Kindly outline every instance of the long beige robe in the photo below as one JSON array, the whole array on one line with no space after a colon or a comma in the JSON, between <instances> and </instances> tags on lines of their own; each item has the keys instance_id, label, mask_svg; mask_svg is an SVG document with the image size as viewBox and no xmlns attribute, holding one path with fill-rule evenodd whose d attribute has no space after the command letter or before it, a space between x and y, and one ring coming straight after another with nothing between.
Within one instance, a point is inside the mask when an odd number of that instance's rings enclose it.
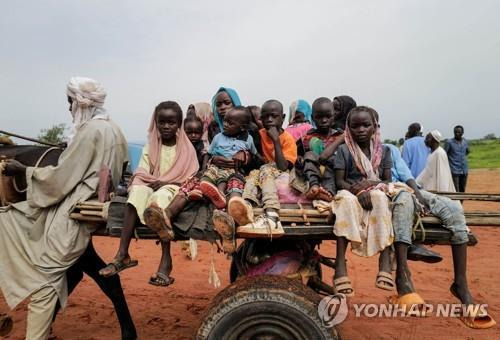
<instances>
[{"instance_id":1,"label":"long beige robe","mask_svg":"<svg viewBox=\"0 0 500 340\"><path fill-rule=\"evenodd\" d=\"M27 168L26 177L28 186L27 191L27 201L17 203L0 210L0 287L9 306L13 308L34 292L43 287L53 286L64 308L67 297L67 286L65 272L81 256L88 244L92 230L90 225L78 222L69 218L69 213L75 204L95 196L99 180L98 175L102 165L109 166L114 186L119 181L123 164L127 157L127 146L125 138L118 127L109 120L94 119L85 123L78 131L69 147L62 153L57 166L51 166L43 168Z\"/></svg>"},{"instance_id":2,"label":"long beige robe","mask_svg":"<svg viewBox=\"0 0 500 340\"><path fill-rule=\"evenodd\" d=\"M435 151L430 154L427 160L426 166L416 180L417 183L425 190L429 191L452 192L456 191L453 181L446 151L442 147L438 147Z\"/></svg>"}]
</instances>

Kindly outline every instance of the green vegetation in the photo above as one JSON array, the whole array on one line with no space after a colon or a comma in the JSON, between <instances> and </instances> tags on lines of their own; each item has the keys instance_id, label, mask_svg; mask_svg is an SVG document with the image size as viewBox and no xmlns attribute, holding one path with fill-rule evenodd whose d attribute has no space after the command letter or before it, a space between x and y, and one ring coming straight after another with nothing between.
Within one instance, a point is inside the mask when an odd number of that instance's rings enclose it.
<instances>
[{"instance_id":1,"label":"green vegetation","mask_svg":"<svg viewBox=\"0 0 500 340\"><path fill-rule=\"evenodd\" d=\"M491 169L496 168L500 168L500 138L495 139L491 139L469 140L470 152L469 157L468 155L469 167L470 169L474 169L487 168Z\"/></svg>"},{"instance_id":2,"label":"green vegetation","mask_svg":"<svg viewBox=\"0 0 500 340\"><path fill-rule=\"evenodd\" d=\"M39 140L46 142L55 144L59 144L63 142L64 134L64 133L67 128L65 124L58 124L46 129L42 129L39 136L38 137Z\"/></svg>"}]
</instances>

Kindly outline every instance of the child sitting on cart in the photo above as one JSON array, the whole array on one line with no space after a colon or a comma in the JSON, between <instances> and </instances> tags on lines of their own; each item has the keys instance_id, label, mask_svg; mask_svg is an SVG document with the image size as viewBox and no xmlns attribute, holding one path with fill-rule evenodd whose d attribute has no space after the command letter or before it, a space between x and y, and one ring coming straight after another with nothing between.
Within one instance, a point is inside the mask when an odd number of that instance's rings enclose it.
<instances>
[{"instance_id":1,"label":"child sitting on cart","mask_svg":"<svg viewBox=\"0 0 500 340\"><path fill-rule=\"evenodd\" d=\"M168 286L175 281L170 275L172 268L170 253L170 241L174 236L172 230L165 227L165 220L162 210L167 207L179 190L180 185L197 173L199 167L197 162L192 162L196 157L196 152L182 127L182 110L176 102L167 101L159 104L155 109L148 131L148 144L144 146L139 166L133 175L129 191L119 249L112 262L100 271L100 275L107 277L118 273L123 270L137 265L139 261L131 259L128 251L129 245L134 233L137 219L158 233L161 239L162 257L158 270L150 279L149 284L160 286Z\"/></svg>"},{"instance_id":2,"label":"child sitting on cart","mask_svg":"<svg viewBox=\"0 0 500 340\"><path fill-rule=\"evenodd\" d=\"M344 142L343 136L341 132L332 128L331 127L333 119L333 110L331 100L325 97L320 97L315 100L312 107L312 118L316 127L311 129L302 137L297 142L298 159L295 170L297 174L302 173L302 177L305 181L305 186L292 186L305 194L308 199L313 200L318 199L326 201L331 201L335 192L335 180L333 170L333 158L328 159L326 162L322 162L319 157L327 147L331 150L331 154L335 153L338 146Z\"/></svg>"},{"instance_id":3,"label":"child sitting on cart","mask_svg":"<svg viewBox=\"0 0 500 340\"><path fill-rule=\"evenodd\" d=\"M251 171L246 181L242 198L238 197L231 199L227 212L232 216L238 225L238 233L258 237L280 236L285 233L279 220L279 211L280 207L275 180L282 172L290 170L297 160L297 148L294 138L282 128L284 116L282 104L276 100L268 100L262 105L261 118L264 128L259 131L261 138L261 147L264 159L267 163L256 170ZM265 213L254 220L252 207L262 204ZM218 227L218 220L213 222Z\"/></svg>"},{"instance_id":4,"label":"child sitting on cart","mask_svg":"<svg viewBox=\"0 0 500 340\"><path fill-rule=\"evenodd\" d=\"M334 281L337 292L350 296L354 296L354 290L347 274L345 255L348 242L351 242L352 251L359 256L370 257L382 251L376 285L383 284L386 278L384 274L390 273L389 248L393 241L394 235L388 198L383 190L384 184L391 182L391 174L392 162L390 150L382 145L375 110L368 107L359 106L351 110L347 118L345 133L345 144L340 146L334 158L334 162L336 185L339 191L335 197L333 210L336 216L334 227L334 232L337 237L336 247L337 251Z\"/></svg>"},{"instance_id":5,"label":"child sitting on cart","mask_svg":"<svg viewBox=\"0 0 500 340\"><path fill-rule=\"evenodd\" d=\"M246 107L240 106L236 106L228 111L225 115L223 121L223 131L215 136L209 147L208 152L211 160L206 170L204 171L200 181L200 188L204 196L210 199L216 208L221 209L226 208L226 194L232 198L232 192L241 196L243 185L243 180L240 175L240 181L231 180L239 171L239 167L248 163L257 152L252 136L249 134L248 129L251 119L251 114Z\"/></svg>"}]
</instances>

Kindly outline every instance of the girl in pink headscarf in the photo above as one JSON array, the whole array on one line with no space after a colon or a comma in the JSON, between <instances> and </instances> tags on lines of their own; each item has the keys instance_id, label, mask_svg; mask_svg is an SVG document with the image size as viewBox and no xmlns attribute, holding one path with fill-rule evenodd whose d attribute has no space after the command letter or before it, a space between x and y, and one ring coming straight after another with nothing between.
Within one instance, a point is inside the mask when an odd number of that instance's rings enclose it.
<instances>
[{"instance_id":1,"label":"girl in pink headscarf","mask_svg":"<svg viewBox=\"0 0 500 340\"><path fill-rule=\"evenodd\" d=\"M162 258L157 273L152 276L148 283L159 286L167 286L175 280L169 276L172 269L172 263L170 255L170 242L173 238L173 231L166 226L163 211L171 202L179 190L181 184L191 177L195 175L199 167L196 158L196 152L182 127L182 110L176 102L168 101L159 104L155 109L148 131L148 144L144 147L139 165L132 178L128 197L119 249L113 261L100 271L100 274L106 277L113 275L123 270L137 265L139 261L131 259L128 253L129 244L133 236L137 218L159 234L162 247Z\"/></svg>"},{"instance_id":2,"label":"girl in pink headscarf","mask_svg":"<svg viewBox=\"0 0 500 340\"><path fill-rule=\"evenodd\" d=\"M395 286L391 274L391 268L389 259L389 247L393 241L393 230L391 214L385 184L391 181L391 174L392 162L390 150L382 145L376 111L368 107L358 106L350 111L347 117L347 123L345 131L345 143L339 147L334 159L335 178L338 191L333 202L332 207L335 217L334 232L337 237L337 251L334 281L336 292L351 296L355 293L347 272L345 254L349 242L354 253L360 256L369 257L381 252L379 271L376 281L376 286L382 289L391 290Z\"/></svg>"}]
</instances>

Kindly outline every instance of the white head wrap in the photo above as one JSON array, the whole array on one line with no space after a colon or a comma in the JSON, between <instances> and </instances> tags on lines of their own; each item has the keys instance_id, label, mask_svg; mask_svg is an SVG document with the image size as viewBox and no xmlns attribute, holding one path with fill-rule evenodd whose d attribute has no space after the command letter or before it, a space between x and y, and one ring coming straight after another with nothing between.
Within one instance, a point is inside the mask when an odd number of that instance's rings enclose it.
<instances>
[{"instance_id":1,"label":"white head wrap","mask_svg":"<svg viewBox=\"0 0 500 340\"><path fill-rule=\"evenodd\" d=\"M438 142L440 142L442 139L442 135L438 130L434 130L430 132L430 133L434 139Z\"/></svg>"},{"instance_id":2,"label":"white head wrap","mask_svg":"<svg viewBox=\"0 0 500 340\"><path fill-rule=\"evenodd\" d=\"M107 93L100 83L92 79L83 77L72 77L67 86L67 95L72 98L71 112L73 117L73 126L71 130L68 143L71 143L71 141L78 130L83 124L92 119L102 119L106 120L110 119L103 106Z\"/></svg>"}]
</instances>

